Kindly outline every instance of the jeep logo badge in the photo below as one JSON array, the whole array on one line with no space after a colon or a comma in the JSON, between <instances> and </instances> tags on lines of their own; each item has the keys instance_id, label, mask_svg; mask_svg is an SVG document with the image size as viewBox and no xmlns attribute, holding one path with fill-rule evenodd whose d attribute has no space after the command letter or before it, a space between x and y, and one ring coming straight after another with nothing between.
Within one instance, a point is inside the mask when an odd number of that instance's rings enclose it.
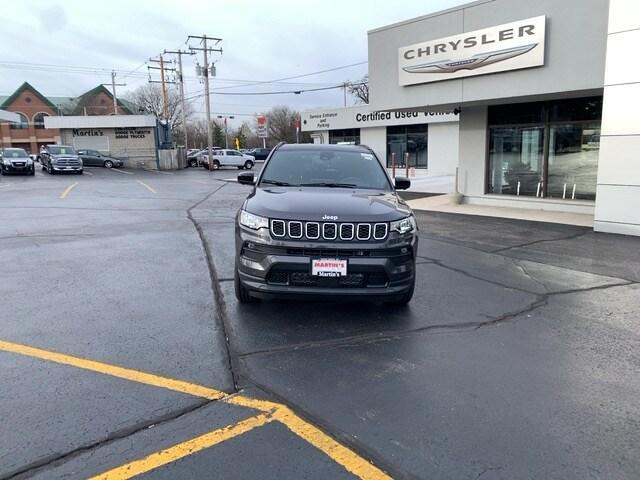
<instances>
[{"instance_id":1,"label":"jeep logo badge","mask_svg":"<svg viewBox=\"0 0 640 480\"><path fill-rule=\"evenodd\" d=\"M327 221L327 220L331 220L333 221L338 220L338 216L332 215L327 215L325 214L322 218L322 220Z\"/></svg>"}]
</instances>

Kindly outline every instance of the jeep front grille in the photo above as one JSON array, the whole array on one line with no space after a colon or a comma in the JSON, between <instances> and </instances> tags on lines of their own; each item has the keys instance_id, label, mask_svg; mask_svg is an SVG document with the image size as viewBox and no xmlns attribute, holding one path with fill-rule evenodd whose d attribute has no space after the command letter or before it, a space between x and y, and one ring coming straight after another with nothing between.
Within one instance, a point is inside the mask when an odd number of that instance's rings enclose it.
<instances>
[{"instance_id":1,"label":"jeep front grille","mask_svg":"<svg viewBox=\"0 0 640 480\"><path fill-rule=\"evenodd\" d=\"M386 239L388 235L388 223L356 223L313 222L315 221L306 222L294 220L283 220L275 219L270 221L270 231L273 238L280 239L306 240L341 241L381 241Z\"/></svg>"}]
</instances>

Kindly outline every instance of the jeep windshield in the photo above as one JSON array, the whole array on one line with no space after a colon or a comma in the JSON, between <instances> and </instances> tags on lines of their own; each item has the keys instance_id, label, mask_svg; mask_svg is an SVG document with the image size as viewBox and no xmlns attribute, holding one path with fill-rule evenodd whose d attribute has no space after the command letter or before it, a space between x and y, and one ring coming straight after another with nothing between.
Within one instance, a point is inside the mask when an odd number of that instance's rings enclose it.
<instances>
[{"instance_id":1,"label":"jeep windshield","mask_svg":"<svg viewBox=\"0 0 640 480\"><path fill-rule=\"evenodd\" d=\"M382 166L373 154L359 150L348 151L344 150L302 149L276 151L265 167L259 185L273 185L280 186L371 189L386 191L391 191L392 187Z\"/></svg>"},{"instance_id":2,"label":"jeep windshield","mask_svg":"<svg viewBox=\"0 0 640 480\"><path fill-rule=\"evenodd\" d=\"M76 155L76 151L73 147L65 146L52 146L47 148L50 154L57 155Z\"/></svg>"}]
</instances>

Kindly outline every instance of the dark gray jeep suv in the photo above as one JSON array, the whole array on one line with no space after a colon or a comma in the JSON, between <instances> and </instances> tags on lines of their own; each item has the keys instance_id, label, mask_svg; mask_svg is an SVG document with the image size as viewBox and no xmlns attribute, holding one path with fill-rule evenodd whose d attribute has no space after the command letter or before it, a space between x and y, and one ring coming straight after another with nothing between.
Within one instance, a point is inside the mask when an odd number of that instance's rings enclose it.
<instances>
[{"instance_id":1,"label":"dark gray jeep suv","mask_svg":"<svg viewBox=\"0 0 640 480\"><path fill-rule=\"evenodd\" d=\"M418 245L417 226L410 207L398 196L395 190L409 188L410 181L397 177L394 184L372 150L364 146L299 144L280 144L270 154L258 178L254 179L253 172L238 175L238 183L254 185L237 215L236 232L235 292L239 302L251 302L255 297L326 298L366 298L400 304L407 304L412 298L415 282L415 261Z\"/></svg>"}]
</instances>

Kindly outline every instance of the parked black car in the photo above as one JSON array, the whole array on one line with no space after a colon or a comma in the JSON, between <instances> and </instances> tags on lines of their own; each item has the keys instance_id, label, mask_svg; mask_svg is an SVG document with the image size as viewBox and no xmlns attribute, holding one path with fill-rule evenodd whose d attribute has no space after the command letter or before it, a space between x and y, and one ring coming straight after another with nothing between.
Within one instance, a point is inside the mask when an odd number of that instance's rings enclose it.
<instances>
[{"instance_id":1,"label":"parked black car","mask_svg":"<svg viewBox=\"0 0 640 480\"><path fill-rule=\"evenodd\" d=\"M77 153L82 160L84 166L101 166L107 168L121 168L124 164L123 160L103 154L96 150L78 150Z\"/></svg>"},{"instance_id":2,"label":"parked black car","mask_svg":"<svg viewBox=\"0 0 640 480\"><path fill-rule=\"evenodd\" d=\"M35 175L34 163L32 159L24 149L18 148L2 148L0 151L0 174L6 175L12 173L19 173L31 175Z\"/></svg>"},{"instance_id":3,"label":"parked black car","mask_svg":"<svg viewBox=\"0 0 640 480\"><path fill-rule=\"evenodd\" d=\"M256 148L245 152L248 154L255 157L255 160L266 160L272 149L266 148Z\"/></svg>"},{"instance_id":4,"label":"parked black car","mask_svg":"<svg viewBox=\"0 0 640 480\"><path fill-rule=\"evenodd\" d=\"M397 195L396 190L409 188L410 180L396 177L394 184L372 150L364 146L297 144L282 144L275 148L255 182L253 173L243 173L238 176L238 183L253 185L253 189L237 214L236 233L235 292L239 302L251 302L255 297L366 298L400 304L407 304L413 296L415 281L415 264L418 242L416 221L409 206Z\"/></svg>"},{"instance_id":5,"label":"parked black car","mask_svg":"<svg viewBox=\"0 0 640 480\"><path fill-rule=\"evenodd\" d=\"M72 146L58 145L46 145L40 153L40 161L42 169L47 171L50 175L61 172L69 172L83 174L83 165L82 160Z\"/></svg>"}]
</instances>

